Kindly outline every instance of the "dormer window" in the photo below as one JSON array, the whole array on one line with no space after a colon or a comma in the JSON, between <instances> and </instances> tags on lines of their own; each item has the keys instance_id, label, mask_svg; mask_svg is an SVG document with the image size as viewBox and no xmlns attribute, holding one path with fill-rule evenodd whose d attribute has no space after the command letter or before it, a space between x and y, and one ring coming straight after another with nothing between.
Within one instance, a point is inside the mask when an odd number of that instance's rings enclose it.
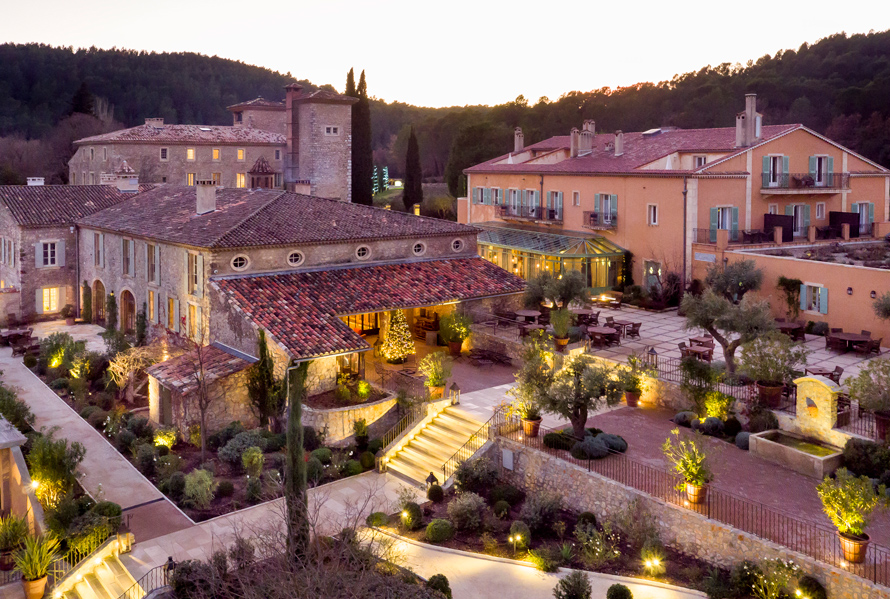
<instances>
[{"instance_id":1,"label":"dormer window","mask_svg":"<svg viewBox=\"0 0 890 599\"><path fill-rule=\"evenodd\" d=\"M235 115L235 122L239 123L243 122L243 112L239 111L234 113Z\"/></svg>"},{"instance_id":2,"label":"dormer window","mask_svg":"<svg viewBox=\"0 0 890 599\"><path fill-rule=\"evenodd\" d=\"M694 156L694 167L697 169L702 167L706 165L707 161L707 157L699 155L700 156Z\"/></svg>"}]
</instances>

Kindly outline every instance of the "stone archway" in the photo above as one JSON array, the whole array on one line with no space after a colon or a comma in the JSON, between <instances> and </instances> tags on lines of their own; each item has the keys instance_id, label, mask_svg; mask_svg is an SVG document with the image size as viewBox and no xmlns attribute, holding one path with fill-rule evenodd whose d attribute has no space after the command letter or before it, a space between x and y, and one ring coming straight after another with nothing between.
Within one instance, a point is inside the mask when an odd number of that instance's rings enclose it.
<instances>
[{"instance_id":1,"label":"stone archway","mask_svg":"<svg viewBox=\"0 0 890 599\"><path fill-rule=\"evenodd\" d=\"M135 332L136 310L135 298L130 290L122 290L120 297L120 328L123 333L130 334Z\"/></svg>"},{"instance_id":2,"label":"stone archway","mask_svg":"<svg viewBox=\"0 0 890 599\"><path fill-rule=\"evenodd\" d=\"M106 294L105 287L101 280L94 280L92 291L92 319L93 323L100 324L104 326L106 313Z\"/></svg>"}]
</instances>

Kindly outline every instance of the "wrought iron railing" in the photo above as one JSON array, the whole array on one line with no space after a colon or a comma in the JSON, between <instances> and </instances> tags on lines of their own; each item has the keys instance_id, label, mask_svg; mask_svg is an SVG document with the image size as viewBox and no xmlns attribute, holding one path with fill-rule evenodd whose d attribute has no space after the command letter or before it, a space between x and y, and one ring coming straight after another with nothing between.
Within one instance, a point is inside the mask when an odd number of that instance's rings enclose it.
<instances>
[{"instance_id":1,"label":"wrought iron railing","mask_svg":"<svg viewBox=\"0 0 890 599\"><path fill-rule=\"evenodd\" d=\"M504 205L497 206L498 216L505 219L516 218L548 222L563 222L563 217L562 210L555 209L539 206L528 206L522 205L518 206Z\"/></svg>"},{"instance_id":2,"label":"wrought iron railing","mask_svg":"<svg viewBox=\"0 0 890 599\"><path fill-rule=\"evenodd\" d=\"M648 364L656 373L657 378L664 381L681 384L688 383L713 386L715 390L745 402L755 399L759 395L756 385L750 383L734 385L723 381L715 383L702 381L687 373L682 367L682 358L674 358L657 356L657 359L650 359Z\"/></svg>"},{"instance_id":3,"label":"wrought iron railing","mask_svg":"<svg viewBox=\"0 0 890 599\"><path fill-rule=\"evenodd\" d=\"M774 243L774 234L772 229L751 229L747 230L731 229L727 229L728 233L728 243L731 245L742 245L765 244ZM695 228L693 231L693 243L716 245L718 228Z\"/></svg>"},{"instance_id":4,"label":"wrought iron railing","mask_svg":"<svg viewBox=\"0 0 890 599\"><path fill-rule=\"evenodd\" d=\"M117 598L119 599L142 599L154 591L169 586L170 580L175 564L167 564L153 568L150 570L128 589Z\"/></svg>"},{"instance_id":5,"label":"wrought iron railing","mask_svg":"<svg viewBox=\"0 0 890 599\"><path fill-rule=\"evenodd\" d=\"M586 228L601 229L613 229L617 227L617 215L610 213L591 211L585 211L583 214L582 226Z\"/></svg>"},{"instance_id":6,"label":"wrought iron railing","mask_svg":"<svg viewBox=\"0 0 890 599\"><path fill-rule=\"evenodd\" d=\"M117 532L122 521L118 518L104 518L104 525L98 526L87 535L73 539L68 539L68 549L63 555L52 562L48 573L54 584L77 567L88 558Z\"/></svg>"},{"instance_id":7,"label":"wrought iron railing","mask_svg":"<svg viewBox=\"0 0 890 599\"><path fill-rule=\"evenodd\" d=\"M502 409L498 409L467 441L464 445L459 448L443 465L443 485L454 473L460 464L474 455L489 439L489 434L492 424L503 420Z\"/></svg>"},{"instance_id":8,"label":"wrought iron railing","mask_svg":"<svg viewBox=\"0 0 890 599\"><path fill-rule=\"evenodd\" d=\"M425 402L423 403L414 405L409 408L405 416L388 431L381 438L383 446L382 449L384 453L389 450L393 442L403 433L416 423L425 417L429 404Z\"/></svg>"},{"instance_id":9,"label":"wrought iron railing","mask_svg":"<svg viewBox=\"0 0 890 599\"><path fill-rule=\"evenodd\" d=\"M820 175L808 173L762 173L762 189L849 189L849 173L824 173Z\"/></svg>"},{"instance_id":10,"label":"wrought iron railing","mask_svg":"<svg viewBox=\"0 0 890 599\"><path fill-rule=\"evenodd\" d=\"M722 523L803 554L832 566L842 568L860 577L885 586L890 585L890 549L873 542L869 545L865 562L858 564L849 563L844 558L836 530L818 523L803 520L794 515L749 499L735 495L710 484L704 503L690 505L684 492L677 488L682 479L673 473L634 460L623 454L614 452L606 458L597 460L578 460L567 451L545 447L542 436L551 430L542 429L537 437L528 437L518 432L519 419L497 413L498 420L494 423L497 434L528 447L554 456L597 474L666 502L697 512L702 516ZM514 426L502 426L513 421Z\"/></svg>"},{"instance_id":11,"label":"wrought iron railing","mask_svg":"<svg viewBox=\"0 0 890 599\"><path fill-rule=\"evenodd\" d=\"M840 398L838 405L839 410L836 429L880 442L884 442L890 432L890 417L864 409L855 402L851 402L846 398Z\"/></svg>"}]
</instances>

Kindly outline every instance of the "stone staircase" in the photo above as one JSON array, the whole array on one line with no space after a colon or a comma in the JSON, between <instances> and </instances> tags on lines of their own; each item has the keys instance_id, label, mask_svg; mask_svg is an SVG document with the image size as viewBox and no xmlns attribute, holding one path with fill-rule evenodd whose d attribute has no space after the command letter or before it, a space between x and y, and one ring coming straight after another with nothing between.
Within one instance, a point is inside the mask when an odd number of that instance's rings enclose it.
<instances>
[{"instance_id":1,"label":"stone staircase","mask_svg":"<svg viewBox=\"0 0 890 599\"><path fill-rule=\"evenodd\" d=\"M136 581L120 560L116 550L98 552L82 562L63 579L49 595L55 599L118 599L126 593L126 599L142 599L145 595L141 588L135 587Z\"/></svg>"},{"instance_id":2,"label":"stone staircase","mask_svg":"<svg viewBox=\"0 0 890 599\"><path fill-rule=\"evenodd\" d=\"M483 424L474 416L456 406L449 406L416 433L410 441L389 459L386 469L419 484L424 484L431 471L439 480L440 484L444 484L442 467L469 439Z\"/></svg>"}]
</instances>

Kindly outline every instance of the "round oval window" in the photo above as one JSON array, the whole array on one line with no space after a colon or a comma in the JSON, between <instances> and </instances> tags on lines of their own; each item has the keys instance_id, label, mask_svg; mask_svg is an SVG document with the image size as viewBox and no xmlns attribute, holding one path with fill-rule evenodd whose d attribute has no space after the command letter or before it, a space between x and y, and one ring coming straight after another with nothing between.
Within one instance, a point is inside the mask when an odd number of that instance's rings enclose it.
<instances>
[{"instance_id":1,"label":"round oval window","mask_svg":"<svg viewBox=\"0 0 890 599\"><path fill-rule=\"evenodd\" d=\"M236 270L242 270L247 267L248 263L248 257L240 255L233 258L231 263L232 267Z\"/></svg>"},{"instance_id":2,"label":"round oval window","mask_svg":"<svg viewBox=\"0 0 890 599\"><path fill-rule=\"evenodd\" d=\"M360 259L365 259L369 257L371 253L371 249L367 246L361 246L356 249L355 256Z\"/></svg>"},{"instance_id":3,"label":"round oval window","mask_svg":"<svg viewBox=\"0 0 890 599\"><path fill-rule=\"evenodd\" d=\"M453 251L456 252L460 252L464 247L464 241L460 239L455 239L454 241L453 239L451 246Z\"/></svg>"},{"instance_id":4,"label":"round oval window","mask_svg":"<svg viewBox=\"0 0 890 599\"><path fill-rule=\"evenodd\" d=\"M413 252L414 254L419 256L425 253L426 247L424 243L419 242L413 245Z\"/></svg>"},{"instance_id":5,"label":"round oval window","mask_svg":"<svg viewBox=\"0 0 890 599\"><path fill-rule=\"evenodd\" d=\"M294 251L289 254L287 260L288 260L288 264L292 266L296 266L300 265L304 261L304 257L303 253L298 251Z\"/></svg>"}]
</instances>

